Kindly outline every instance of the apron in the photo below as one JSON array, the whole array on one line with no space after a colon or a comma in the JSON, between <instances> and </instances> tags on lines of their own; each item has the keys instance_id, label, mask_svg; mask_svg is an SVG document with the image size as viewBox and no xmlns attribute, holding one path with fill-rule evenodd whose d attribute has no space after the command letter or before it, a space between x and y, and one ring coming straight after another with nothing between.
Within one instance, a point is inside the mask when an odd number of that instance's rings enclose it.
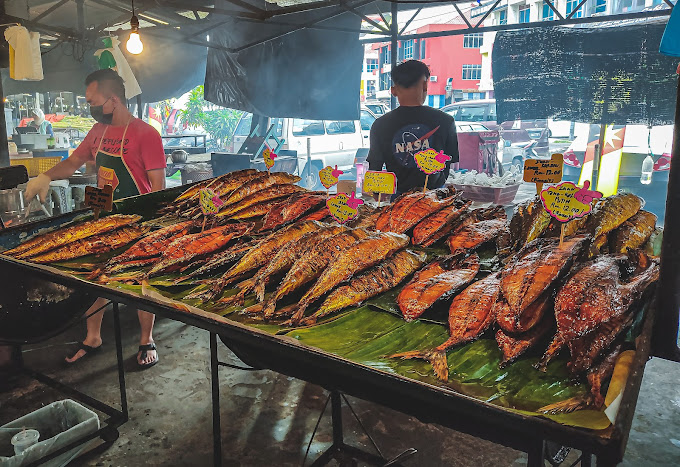
<instances>
[{"instance_id":1,"label":"apron","mask_svg":"<svg viewBox=\"0 0 680 467\"><path fill-rule=\"evenodd\" d=\"M111 184L114 190L113 195L113 200L139 195L140 193L132 175L124 161L123 156L124 145L126 133L129 125L129 120L122 135L119 154L111 154L101 150L102 142L108 129L108 125L105 129L100 139L96 155L96 161L98 180L98 187L102 188L107 184Z\"/></svg>"}]
</instances>

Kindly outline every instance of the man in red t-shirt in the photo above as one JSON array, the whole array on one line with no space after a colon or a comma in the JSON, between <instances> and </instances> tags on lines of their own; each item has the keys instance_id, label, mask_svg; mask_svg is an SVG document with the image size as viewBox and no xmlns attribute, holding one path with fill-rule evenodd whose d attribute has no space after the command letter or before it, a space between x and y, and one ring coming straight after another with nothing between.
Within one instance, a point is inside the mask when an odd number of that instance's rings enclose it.
<instances>
[{"instance_id":1,"label":"man in red t-shirt","mask_svg":"<svg viewBox=\"0 0 680 467\"><path fill-rule=\"evenodd\" d=\"M37 194L43 202L47 196L50 181L67 178L87 162L96 162L99 187L110 183L114 189L114 199L143 194L164 189L166 160L160 135L154 128L131 114L127 109L123 79L112 69L94 71L86 79L86 97L92 116L97 122L71 156L43 174L29 181L26 190L26 199L32 200ZM138 309L141 330L140 345L137 359L139 366L148 367L158 362L158 357L152 335L155 315ZM91 316L87 321L87 336L74 355L65 360L70 363L98 350L102 343L101 336L102 311ZM88 309L87 314L104 307L108 301L100 298Z\"/></svg>"}]
</instances>

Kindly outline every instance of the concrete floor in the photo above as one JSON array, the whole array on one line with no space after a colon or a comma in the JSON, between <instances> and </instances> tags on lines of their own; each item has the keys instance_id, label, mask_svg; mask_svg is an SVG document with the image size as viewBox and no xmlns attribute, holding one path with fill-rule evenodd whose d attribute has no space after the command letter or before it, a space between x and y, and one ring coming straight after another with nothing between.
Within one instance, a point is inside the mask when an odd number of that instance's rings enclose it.
<instances>
[{"instance_id":1,"label":"concrete floor","mask_svg":"<svg viewBox=\"0 0 680 467\"><path fill-rule=\"evenodd\" d=\"M154 332L160 355L160 364L144 372L136 371L134 362L138 329L135 313L123 309L122 320L130 421L120 428L120 438L104 453L82 457L72 464L81 466L210 465L212 461L212 435L208 333L167 319L159 319ZM323 388L268 371L249 372L224 368L220 379L224 466L301 465L309 438L326 398ZM367 402L350 398L353 406L388 458L411 446L419 452L404 464L411 466L512 466L526 464L525 454L435 425L424 424L412 418ZM680 387L677 383L679 365L654 358L648 363L624 462L625 466L680 465ZM66 368L60 362L83 335L84 329L78 326L58 337L33 347L24 348L24 360L29 364L111 404L116 404L118 395L111 313L107 313L104 323L105 351L76 366ZM64 397L36 383L19 377L0 381L0 425L53 401ZM309 454L313 459L331 443L330 418L325 417ZM368 449L368 440L345 409L346 441ZM220 360L239 363L230 351L220 344Z\"/></svg>"}]
</instances>

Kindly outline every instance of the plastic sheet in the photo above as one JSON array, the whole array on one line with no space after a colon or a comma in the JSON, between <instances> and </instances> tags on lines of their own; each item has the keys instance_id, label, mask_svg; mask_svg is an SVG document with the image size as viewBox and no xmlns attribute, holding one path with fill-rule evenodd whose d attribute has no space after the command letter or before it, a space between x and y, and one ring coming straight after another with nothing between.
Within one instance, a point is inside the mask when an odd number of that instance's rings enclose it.
<instances>
[{"instance_id":1,"label":"plastic sheet","mask_svg":"<svg viewBox=\"0 0 680 467\"><path fill-rule=\"evenodd\" d=\"M667 97L675 95L677 83L677 59L661 55L658 50L666 22L651 21L622 26L594 28L576 28L564 27L527 29L509 32L499 32L495 39L492 64L498 121L552 118L590 123L663 125L674 123L675 101Z\"/></svg>"},{"instance_id":2,"label":"plastic sheet","mask_svg":"<svg viewBox=\"0 0 680 467\"><path fill-rule=\"evenodd\" d=\"M14 421L0 427L0 467L19 467L36 461L44 457L66 445L98 430L100 426L97 414L72 400L68 399L49 404ZM13 453L13 449L10 441L13 435L25 428L35 429L40 432L40 438L38 443L28 448L19 455L11 455L6 457L2 455ZM86 444L74 448L42 465L50 467L66 465L85 449Z\"/></svg>"},{"instance_id":3,"label":"plastic sheet","mask_svg":"<svg viewBox=\"0 0 680 467\"><path fill-rule=\"evenodd\" d=\"M210 41L226 48L237 48L274 36L283 35L276 39L233 53L226 50L212 49L208 52L205 85L205 99L218 105L273 117L291 117L315 119L357 120L359 116L359 93L363 55L363 48L359 41L359 35L332 31L304 29L290 33L293 27L268 24L261 24L225 19L225 25L211 32ZM359 30L361 19L347 12L319 24ZM320 18L327 12L322 10L306 13L306 19ZM216 7L226 7L223 1L216 3Z\"/></svg>"}]
</instances>

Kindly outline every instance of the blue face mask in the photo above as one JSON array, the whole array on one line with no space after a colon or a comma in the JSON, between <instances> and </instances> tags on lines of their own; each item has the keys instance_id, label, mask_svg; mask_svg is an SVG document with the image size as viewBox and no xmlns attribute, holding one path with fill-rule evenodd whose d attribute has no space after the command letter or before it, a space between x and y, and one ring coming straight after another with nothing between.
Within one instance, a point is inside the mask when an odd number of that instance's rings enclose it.
<instances>
[{"instance_id":1,"label":"blue face mask","mask_svg":"<svg viewBox=\"0 0 680 467\"><path fill-rule=\"evenodd\" d=\"M109 113L104 113L103 107L110 98L101 105L95 106L90 105L90 113L93 119L100 123L108 125L112 124L113 116L113 112Z\"/></svg>"}]
</instances>

